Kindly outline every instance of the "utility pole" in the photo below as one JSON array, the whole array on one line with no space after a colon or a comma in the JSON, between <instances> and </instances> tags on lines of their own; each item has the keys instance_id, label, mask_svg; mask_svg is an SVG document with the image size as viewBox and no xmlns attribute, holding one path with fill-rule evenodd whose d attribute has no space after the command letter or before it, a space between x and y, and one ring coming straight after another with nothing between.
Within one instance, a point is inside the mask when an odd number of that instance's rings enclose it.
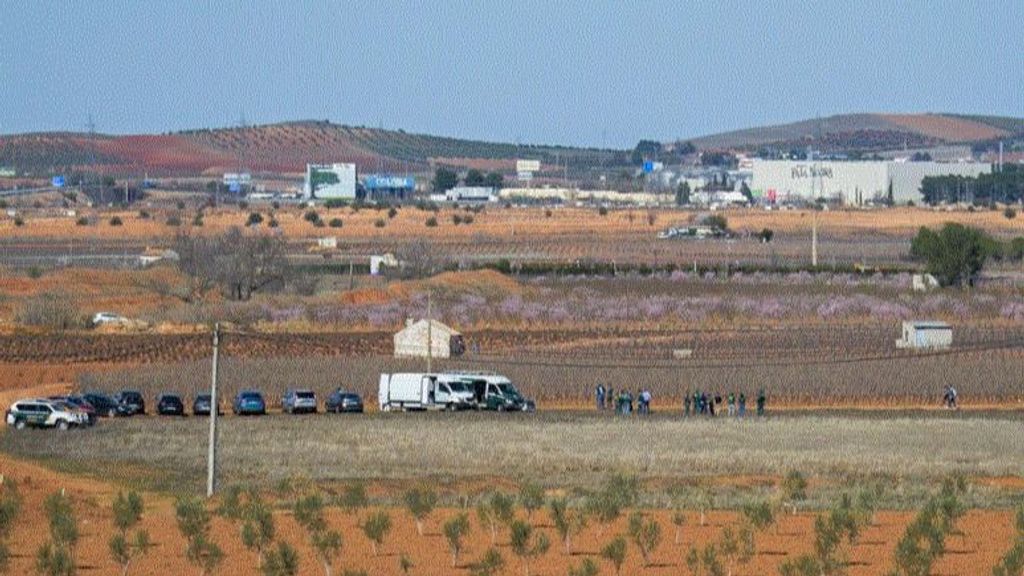
<instances>
[{"instance_id":1,"label":"utility pole","mask_svg":"<svg viewBox=\"0 0 1024 576\"><path fill-rule=\"evenodd\" d=\"M431 294L432 293L428 292L427 315L427 373L432 373L432 339Z\"/></svg>"},{"instance_id":2,"label":"utility pole","mask_svg":"<svg viewBox=\"0 0 1024 576\"><path fill-rule=\"evenodd\" d=\"M216 452L217 432L216 428L219 406L217 393L218 373L219 339L219 323L215 323L213 334L213 348L212 367L210 413L210 419L208 453L207 498L212 497L215 491L216 479Z\"/></svg>"}]
</instances>

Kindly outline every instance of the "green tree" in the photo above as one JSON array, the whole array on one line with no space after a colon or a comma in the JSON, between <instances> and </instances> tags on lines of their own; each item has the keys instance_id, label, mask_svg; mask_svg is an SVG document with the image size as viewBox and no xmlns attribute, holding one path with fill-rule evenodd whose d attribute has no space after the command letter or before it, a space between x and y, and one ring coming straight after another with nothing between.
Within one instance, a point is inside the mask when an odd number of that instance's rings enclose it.
<instances>
[{"instance_id":1,"label":"green tree","mask_svg":"<svg viewBox=\"0 0 1024 576\"><path fill-rule=\"evenodd\" d=\"M219 547L209 539L211 516L204 506L203 501L197 498L179 498L175 504L175 511L176 521L179 531L186 540L186 547L185 556L188 561L199 568L202 575L211 572L223 561L223 553Z\"/></svg>"},{"instance_id":2,"label":"green tree","mask_svg":"<svg viewBox=\"0 0 1024 576\"><path fill-rule=\"evenodd\" d=\"M136 492L132 491L127 493L119 492L112 505L115 526L118 532L108 541L108 547L112 557L116 563L122 567L122 575L127 575L131 564L134 559L147 553L150 543L149 534L144 530L139 530L135 533L133 538L129 538L128 532L140 522L144 508L143 500Z\"/></svg>"},{"instance_id":3,"label":"green tree","mask_svg":"<svg viewBox=\"0 0 1024 576\"><path fill-rule=\"evenodd\" d=\"M423 536L423 524L436 507L437 497L436 493L431 490L424 488L415 488L405 493L404 497L404 501L409 512L414 518L418 535Z\"/></svg>"},{"instance_id":4,"label":"green tree","mask_svg":"<svg viewBox=\"0 0 1024 576\"><path fill-rule=\"evenodd\" d=\"M572 536L579 533L586 525L586 518L584 510L570 508L566 499L563 498L552 500L549 504L550 515L556 530L562 540L566 554L571 554Z\"/></svg>"},{"instance_id":5,"label":"green tree","mask_svg":"<svg viewBox=\"0 0 1024 576\"><path fill-rule=\"evenodd\" d=\"M671 521L675 528L674 539L674 544L678 545L681 543L683 526L685 525L686 520L686 516L684 511L680 509L676 509L672 511Z\"/></svg>"},{"instance_id":6,"label":"green tree","mask_svg":"<svg viewBox=\"0 0 1024 576\"><path fill-rule=\"evenodd\" d=\"M621 516L622 510L633 506L639 497L639 482L634 476L614 475L609 478L601 489L587 499L585 510L598 521L600 534L605 526L613 522Z\"/></svg>"},{"instance_id":7,"label":"green tree","mask_svg":"<svg viewBox=\"0 0 1024 576\"><path fill-rule=\"evenodd\" d=\"M520 520L514 520L510 527L510 540L513 553L520 557L523 561L526 576L530 575L530 560L546 553L550 547L550 542L546 534L539 532L534 532L532 525Z\"/></svg>"},{"instance_id":8,"label":"green tree","mask_svg":"<svg viewBox=\"0 0 1024 576\"><path fill-rule=\"evenodd\" d=\"M936 277L942 286L973 286L987 259L1000 252L998 244L992 238L982 231L956 223L946 223L938 233L927 228L922 227L911 243L911 257L925 262L927 271Z\"/></svg>"},{"instance_id":9,"label":"green tree","mask_svg":"<svg viewBox=\"0 0 1024 576\"><path fill-rule=\"evenodd\" d=\"M497 530L500 525L510 525L515 516L514 509L514 499L510 496L499 492L495 492L487 499L478 504L477 509L477 514L480 522L488 527L491 533L491 543L494 544L497 537Z\"/></svg>"},{"instance_id":10,"label":"green tree","mask_svg":"<svg viewBox=\"0 0 1024 576\"><path fill-rule=\"evenodd\" d=\"M533 513L544 505L544 490L540 485L528 482L520 486L520 491L518 499L520 505L526 511L527 517L527 521L531 521Z\"/></svg>"},{"instance_id":11,"label":"green tree","mask_svg":"<svg viewBox=\"0 0 1024 576\"><path fill-rule=\"evenodd\" d=\"M457 567L458 557L464 547L463 538L469 533L470 527L468 515L463 512L445 522L443 526L443 533L448 543L450 551L452 555L452 568Z\"/></svg>"},{"instance_id":12,"label":"green tree","mask_svg":"<svg viewBox=\"0 0 1024 576\"><path fill-rule=\"evenodd\" d=\"M627 543L624 537L617 535L614 539L602 548L600 553L601 557L612 563L616 575L620 574L622 565L624 564L627 547Z\"/></svg>"},{"instance_id":13,"label":"green tree","mask_svg":"<svg viewBox=\"0 0 1024 576\"><path fill-rule=\"evenodd\" d=\"M293 547L287 543L282 541L275 548L268 551L266 557L266 561L261 568L261 573L265 576L295 576L298 572L300 563L298 554Z\"/></svg>"},{"instance_id":14,"label":"green tree","mask_svg":"<svg viewBox=\"0 0 1024 576\"><path fill-rule=\"evenodd\" d=\"M497 190L502 188L504 184L504 178L502 174L497 172L493 172L488 173L485 179L484 184L486 186Z\"/></svg>"},{"instance_id":15,"label":"green tree","mask_svg":"<svg viewBox=\"0 0 1024 576\"><path fill-rule=\"evenodd\" d=\"M627 531L634 544L640 552L646 566L650 566L650 562L651 556L658 546L661 540L661 527L654 518L647 519L641 512L634 512L629 518Z\"/></svg>"},{"instance_id":16,"label":"green tree","mask_svg":"<svg viewBox=\"0 0 1024 576\"><path fill-rule=\"evenodd\" d=\"M807 480L798 470L790 470L783 479L780 486L781 496L783 500L791 509L793 515L796 515L799 503L806 499Z\"/></svg>"},{"instance_id":17,"label":"green tree","mask_svg":"<svg viewBox=\"0 0 1024 576\"><path fill-rule=\"evenodd\" d=\"M762 531L775 523L775 512L770 502L766 501L758 501L760 502L748 503L743 507L742 513L747 522L757 530Z\"/></svg>"},{"instance_id":18,"label":"green tree","mask_svg":"<svg viewBox=\"0 0 1024 576\"><path fill-rule=\"evenodd\" d=\"M322 564L326 576L331 576L334 562L343 546L343 540L341 534L334 530L329 530L323 513L324 503L321 497L316 494L309 494L296 500L293 511L296 522L306 530L318 559Z\"/></svg>"},{"instance_id":19,"label":"green tree","mask_svg":"<svg viewBox=\"0 0 1024 576\"><path fill-rule=\"evenodd\" d=\"M355 482L346 485L343 490L338 500L338 504L351 515L355 516L358 522L362 510L367 506L368 502L365 486L362 482Z\"/></svg>"},{"instance_id":20,"label":"green tree","mask_svg":"<svg viewBox=\"0 0 1024 576\"><path fill-rule=\"evenodd\" d=\"M36 556L36 570L41 574L48 576L73 576L76 572L75 563L70 550L68 548L56 545L52 542L47 542L38 549Z\"/></svg>"},{"instance_id":21,"label":"green tree","mask_svg":"<svg viewBox=\"0 0 1024 576\"><path fill-rule=\"evenodd\" d=\"M77 522L71 501L62 491L49 495L44 501L44 509L48 521L50 540L37 551L37 570L44 574L55 575L70 575L75 573L75 548L80 536Z\"/></svg>"},{"instance_id":22,"label":"green tree","mask_svg":"<svg viewBox=\"0 0 1024 576\"><path fill-rule=\"evenodd\" d=\"M363 523L362 527L364 534L371 543L374 556L377 556L379 547L383 545L385 539L391 528L391 520L389 515L384 511L378 511L369 516Z\"/></svg>"},{"instance_id":23,"label":"green tree","mask_svg":"<svg viewBox=\"0 0 1024 576\"><path fill-rule=\"evenodd\" d=\"M253 492L243 514L243 524L241 530L241 538L245 547L256 552L258 561L257 568L262 569L265 551L273 542L275 534L275 525L271 509Z\"/></svg>"},{"instance_id":24,"label":"green tree","mask_svg":"<svg viewBox=\"0 0 1024 576\"><path fill-rule=\"evenodd\" d=\"M458 174L450 169L442 167L436 169L432 184L433 190L437 193L443 193L455 187L458 183Z\"/></svg>"},{"instance_id":25,"label":"green tree","mask_svg":"<svg viewBox=\"0 0 1024 576\"><path fill-rule=\"evenodd\" d=\"M466 186L483 186L486 181L484 174L480 170L474 169L467 170L467 173L464 182Z\"/></svg>"}]
</instances>

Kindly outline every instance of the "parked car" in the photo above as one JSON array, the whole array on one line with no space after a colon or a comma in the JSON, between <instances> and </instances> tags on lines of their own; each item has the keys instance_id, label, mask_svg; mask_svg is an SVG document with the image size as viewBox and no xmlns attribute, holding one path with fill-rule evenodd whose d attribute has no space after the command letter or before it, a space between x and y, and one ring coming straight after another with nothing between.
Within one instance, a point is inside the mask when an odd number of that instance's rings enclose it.
<instances>
[{"instance_id":1,"label":"parked car","mask_svg":"<svg viewBox=\"0 0 1024 576\"><path fill-rule=\"evenodd\" d=\"M127 415L145 414L146 410L144 398L140 392L135 390L123 390L115 396L115 400L124 407Z\"/></svg>"},{"instance_id":2,"label":"parked car","mask_svg":"<svg viewBox=\"0 0 1024 576\"><path fill-rule=\"evenodd\" d=\"M17 429L23 429L27 427L51 427L66 431L70 427L84 425L86 416L81 412L76 412L69 404L42 399L17 401L5 412L5 423Z\"/></svg>"},{"instance_id":3,"label":"parked car","mask_svg":"<svg viewBox=\"0 0 1024 576\"><path fill-rule=\"evenodd\" d=\"M52 401L65 403L72 407L73 410L85 414L86 418L85 424L92 425L98 420L98 414L96 409L81 396L73 395L61 396L63 395L49 396L48 399Z\"/></svg>"},{"instance_id":4,"label":"parked car","mask_svg":"<svg viewBox=\"0 0 1024 576\"><path fill-rule=\"evenodd\" d=\"M327 397L325 404L325 411L329 413L340 413L345 412L362 413L364 409L362 398L357 393L344 391L339 387Z\"/></svg>"},{"instance_id":5,"label":"parked car","mask_svg":"<svg viewBox=\"0 0 1024 576\"><path fill-rule=\"evenodd\" d=\"M283 412L292 414L299 413L317 413L317 402L315 394L312 390L298 390L290 389L285 392L282 398L281 404Z\"/></svg>"},{"instance_id":6,"label":"parked car","mask_svg":"<svg viewBox=\"0 0 1024 576\"><path fill-rule=\"evenodd\" d=\"M183 402L180 396L176 394L165 393L157 396L156 411L158 415L164 415L185 416L185 410Z\"/></svg>"},{"instance_id":7,"label":"parked car","mask_svg":"<svg viewBox=\"0 0 1024 576\"><path fill-rule=\"evenodd\" d=\"M90 404L94 407L98 415L102 417L107 417L124 416L129 415L127 407L119 403L112 397L102 393L96 392L87 392L81 396Z\"/></svg>"},{"instance_id":8,"label":"parked car","mask_svg":"<svg viewBox=\"0 0 1024 576\"><path fill-rule=\"evenodd\" d=\"M262 415L266 414L266 404L261 393L257 391L249 390L240 392L235 396L232 408L235 415Z\"/></svg>"},{"instance_id":9,"label":"parked car","mask_svg":"<svg viewBox=\"0 0 1024 576\"><path fill-rule=\"evenodd\" d=\"M198 416L202 415L208 417L211 413L211 403L212 399L210 393L203 393L196 395L192 409L194 415ZM218 400L217 413L218 415L222 415L223 413L220 407L220 403Z\"/></svg>"},{"instance_id":10,"label":"parked car","mask_svg":"<svg viewBox=\"0 0 1024 576\"><path fill-rule=\"evenodd\" d=\"M108 312L99 312L94 315L91 320L91 326L114 325L118 325L127 323L128 319L120 315Z\"/></svg>"}]
</instances>

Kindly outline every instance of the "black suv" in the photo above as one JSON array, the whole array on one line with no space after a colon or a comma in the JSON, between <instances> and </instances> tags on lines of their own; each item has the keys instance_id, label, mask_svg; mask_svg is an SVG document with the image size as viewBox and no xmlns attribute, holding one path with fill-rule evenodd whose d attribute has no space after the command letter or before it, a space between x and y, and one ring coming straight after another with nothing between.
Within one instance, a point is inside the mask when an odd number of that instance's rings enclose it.
<instances>
[{"instance_id":1,"label":"black suv","mask_svg":"<svg viewBox=\"0 0 1024 576\"><path fill-rule=\"evenodd\" d=\"M123 407L127 415L146 414L145 402L141 392L134 390L123 390L115 396L115 400Z\"/></svg>"},{"instance_id":2,"label":"black suv","mask_svg":"<svg viewBox=\"0 0 1024 576\"><path fill-rule=\"evenodd\" d=\"M105 394L97 392L88 392L82 395L87 402L93 406L99 416L105 417L124 416L129 415L127 407L119 403L113 398Z\"/></svg>"}]
</instances>

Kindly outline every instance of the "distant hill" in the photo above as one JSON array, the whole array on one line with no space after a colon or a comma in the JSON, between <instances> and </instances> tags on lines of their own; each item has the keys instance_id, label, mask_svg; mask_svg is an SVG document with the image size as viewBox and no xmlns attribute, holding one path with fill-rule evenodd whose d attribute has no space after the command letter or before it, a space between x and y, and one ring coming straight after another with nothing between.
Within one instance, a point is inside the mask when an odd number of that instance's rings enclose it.
<instances>
[{"instance_id":1,"label":"distant hill","mask_svg":"<svg viewBox=\"0 0 1024 576\"><path fill-rule=\"evenodd\" d=\"M905 147L914 149L956 144L971 144L1003 138L1024 137L1024 119L1004 117L939 114L866 114L839 115L784 124L733 131L692 139L693 144L702 150L713 149L754 150L767 147L783 150L811 146L821 150L837 152L874 152L899 149Z\"/></svg>"},{"instance_id":2,"label":"distant hill","mask_svg":"<svg viewBox=\"0 0 1024 576\"><path fill-rule=\"evenodd\" d=\"M73 133L36 133L0 136L0 166L13 167L20 171L41 174L77 168L100 167L111 173L146 171L153 175L213 175L241 168L257 172L296 173L304 171L306 163L354 162L361 172L389 171L420 172L437 165L488 170L514 171L515 159L539 159L549 170L566 163L571 167L624 164L628 159L628 152L622 151L540 145L519 145L478 141L334 124L328 122L302 121L241 128L190 130L171 134L114 136Z\"/></svg>"}]
</instances>

